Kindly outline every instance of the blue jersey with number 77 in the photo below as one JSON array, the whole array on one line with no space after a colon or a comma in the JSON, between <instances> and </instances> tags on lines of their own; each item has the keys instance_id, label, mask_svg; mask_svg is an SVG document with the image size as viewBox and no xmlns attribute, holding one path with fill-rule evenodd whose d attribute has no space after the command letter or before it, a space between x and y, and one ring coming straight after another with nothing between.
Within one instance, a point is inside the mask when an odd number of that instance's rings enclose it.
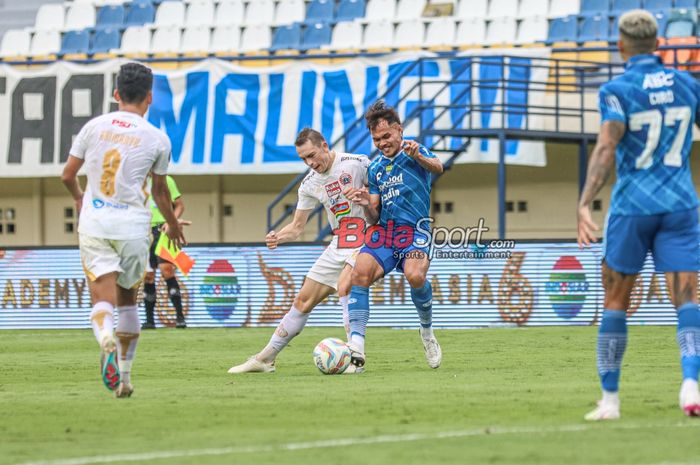
<instances>
[{"instance_id":1,"label":"blue jersey with number 77","mask_svg":"<svg viewBox=\"0 0 700 465\"><path fill-rule=\"evenodd\" d=\"M613 189L609 214L626 216L659 214L686 210L698 207L698 199L690 172L689 159L691 150L693 125L700 120L700 84L689 74L664 67L659 58L653 55L636 55L629 60L624 73L600 88L601 123L607 121L620 121L626 125L626 132L617 147L616 156L617 180Z\"/></svg>"}]
</instances>

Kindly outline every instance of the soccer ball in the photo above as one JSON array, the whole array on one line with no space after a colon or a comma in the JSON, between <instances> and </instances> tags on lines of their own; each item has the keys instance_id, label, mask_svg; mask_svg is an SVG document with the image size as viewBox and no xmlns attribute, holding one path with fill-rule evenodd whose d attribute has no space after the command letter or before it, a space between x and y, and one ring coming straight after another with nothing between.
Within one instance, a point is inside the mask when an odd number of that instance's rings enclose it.
<instances>
[{"instance_id":1,"label":"soccer ball","mask_svg":"<svg viewBox=\"0 0 700 465\"><path fill-rule=\"evenodd\" d=\"M314 363L323 374L342 374L350 364L351 356L350 351L346 343L337 338L326 338L317 344L313 352Z\"/></svg>"}]
</instances>

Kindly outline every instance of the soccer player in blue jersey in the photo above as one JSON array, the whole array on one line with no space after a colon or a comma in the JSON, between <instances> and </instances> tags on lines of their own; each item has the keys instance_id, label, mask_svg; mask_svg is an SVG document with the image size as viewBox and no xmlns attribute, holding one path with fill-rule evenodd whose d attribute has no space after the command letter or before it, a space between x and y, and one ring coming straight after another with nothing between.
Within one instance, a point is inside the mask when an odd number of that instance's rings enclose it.
<instances>
[{"instance_id":1,"label":"soccer player in blue jersey","mask_svg":"<svg viewBox=\"0 0 700 465\"><path fill-rule=\"evenodd\" d=\"M370 223L378 222L379 227L388 233L401 227L405 230L407 226L413 230L412 241L404 245L390 240L389 245L369 244L360 250L352 276L352 288L349 303L350 337L349 346L351 350L353 364L361 368L365 362L365 332L370 313L368 289L373 283L396 268L404 273L411 287L411 298L417 309L420 321L420 332L429 366L433 368L439 367L442 359L441 349L432 331L432 288L426 277L430 262L427 253L430 238L419 235L414 229L420 220L429 217L431 182L431 174L443 172L442 162L425 147L414 141L408 141L403 138L403 128L397 111L380 100L374 103L364 115L375 146L381 151L381 155L370 164L368 176L369 189L348 189L346 195L351 200L364 206L367 218Z\"/></svg>"},{"instance_id":2,"label":"soccer player in blue jersey","mask_svg":"<svg viewBox=\"0 0 700 465\"><path fill-rule=\"evenodd\" d=\"M621 364L627 341L626 312L629 307L631 291L648 252L652 253L656 270L665 274L671 300L678 313L677 341L679 345L683 380L680 392L680 406L687 416L700 416L700 394L698 390L698 376L700 369L700 314L697 297L697 274L700 267L700 236L698 230L698 200L691 177L689 162L692 140L692 124L700 122L700 84L688 74L663 67L658 57L653 55L657 45L657 25L653 16L644 10L634 10L623 15L619 21L620 39L618 47L627 64L625 72L600 88L601 127L596 146L591 156L586 183L578 206L578 242L581 247L595 240L596 226L591 217L591 203L609 177L615 162L617 174L605 228L602 274L605 293L605 308L600 326L597 347L597 365L603 392L597 408L585 416L587 420L617 419L621 415L618 393Z\"/></svg>"}]
</instances>

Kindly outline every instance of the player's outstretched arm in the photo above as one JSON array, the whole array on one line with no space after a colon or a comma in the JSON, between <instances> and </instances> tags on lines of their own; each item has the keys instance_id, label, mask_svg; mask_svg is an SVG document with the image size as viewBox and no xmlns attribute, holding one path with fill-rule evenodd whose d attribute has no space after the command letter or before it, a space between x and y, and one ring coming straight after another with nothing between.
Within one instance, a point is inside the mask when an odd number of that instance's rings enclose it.
<instances>
[{"instance_id":1,"label":"player's outstretched arm","mask_svg":"<svg viewBox=\"0 0 700 465\"><path fill-rule=\"evenodd\" d=\"M625 134L625 124L619 121L610 120L604 122L601 127L596 145L590 157L585 185L581 195L578 207L578 242L580 247L596 241L595 232L600 228L592 221L591 208L592 202L609 178L614 167L616 146Z\"/></svg>"},{"instance_id":2,"label":"player's outstretched arm","mask_svg":"<svg viewBox=\"0 0 700 465\"><path fill-rule=\"evenodd\" d=\"M266 244L268 248L273 249L277 247L280 244L297 240L303 231L307 223L312 210L304 210L296 209L292 222L284 227L279 232L271 231L266 235Z\"/></svg>"},{"instance_id":3,"label":"player's outstretched arm","mask_svg":"<svg viewBox=\"0 0 700 465\"><path fill-rule=\"evenodd\" d=\"M83 192L77 179L77 175L84 163L84 159L83 159L70 155L64 167L61 179L64 185L70 193L74 200L76 207L76 215L79 215L82 207Z\"/></svg>"},{"instance_id":4,"label":"player's outstretched arm","mask_svg":"<svg viewBox=\"0 0 700 465\"><path fill-rule=\"evenodd\" d=\"M158 175L153 172L152 179L152 193L153 199L166 221L167 226L164 231L173 243L179 248L187 244L183 232L182 227L174 213L165 175Z\"/></svg>"},{"instance_id":5,"label":"player's outstretched arm","mask_svg":"<svg viewBox=\"0 0 700 465\"><path fill-rule=\"evenodd\" d=\"M427 157L422 154L420 150L420 144L413 140L403 142L403 149L405 153L418 162L419 165L431 173L436 174L442 173L444 169L441 160L435 156Z\"/></svg>"}]
</instances>

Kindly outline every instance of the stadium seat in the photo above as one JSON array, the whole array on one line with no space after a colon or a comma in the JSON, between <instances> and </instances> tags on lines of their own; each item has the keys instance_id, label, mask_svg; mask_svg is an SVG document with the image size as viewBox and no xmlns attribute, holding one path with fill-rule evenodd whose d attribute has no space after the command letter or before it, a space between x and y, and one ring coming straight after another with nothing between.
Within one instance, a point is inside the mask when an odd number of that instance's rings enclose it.
<instances>
[{"instance_id":1,"label":"stadium seat","mask_svg":"<svg viewBox=\"0 0 700 465\"><path fill-rule=\"evenodd\" d=\"M612 0L611 11L612 14L617 15L621 14L633 9L642 9L642 0Z\"/></svg>"},{"instance_id":2,"label":"stadium seat","mask_svg":"<svg viewBox=\"0 0 700 465\"><path fill-rule=\"evenodd\" d=\"M516 44L525 45L533 45L539 42L545 42L548 37L548 31L549 25L546 17L540 16L542 17L531 17L523 19L520 24L515 42Z\"/></svg>"},{"instance_id":3,"label":"stadium seat","mask_svg":"<svg viewBox=\"0 0 700 465\"><path fill-rule=\"evenodd\" d=\"M197 55L198 56L205 56L210 53L211 43L211 33L209 25L203 25L202 24L195 26L188 26L184 31L182 37L182 45L181 52L189 56Z\"/></svg>"},{"instance_id":4,"label":"stadium seat","mask_svg":"<svg viewBox=\"0 0 700 465\"><path fill-rule=\"evenodd\" d=\"M334 18L335 1L331 0L313 0L307 7L305 22L311 24L322 22L332 22Z\"/></svg>"},{"instance_id":5,"label":"stadium seat","mask_svg":"<svg viewBox=\"0 0 700 465\"><path fill-rule=\"evenodd\" d=\"M156 56L170 56L178 54L181 49L181 25L168 25L156 27L152 38L150 52ZM166 2L161 5L177 4L176 2Z\"/></svg>"},{"instance_id":6,"label":"stadium seat","mask_svg":"<svg viewBox=\"0 0 700 465\"><path fill-rule=\"evenodd\" d=\"M384 49L391 48L393 44L394 26L392 21L388 19L384 19L367 24L364 33L362 44L362 48L366 50L377 49Z\"/></svg>"},{"instance_id":7,"label":"stadium seat","mask_svg":"<svg viewBox=\"0 0 700 465\"><path fill-rule=\"evenodd\" d=\"M610 4L610 0L581 0L581 4L580 15L605 15L609 14Z\"/></svg>"},{"instance_id":8,"label":"stadium seat","mask_svg":"<svg viewBox=\"0 0 700 465\"><path fill-rule=\"evenodd\" d=\"M226 0L219 3L219 4L216 10L215 21L215 25L225 25L234 24L238 25L243 23L244 19L244 14L245 8L242 0Z\"/></svg>"},{"instance_id":9,"label":"stadium seat","mask_svg":"<svg viewBox=\"0 0 700 465\"><path fill-rule=\"evenodd\" d=\"M350 21L361 18L365 17L365 0L341 0L338 6L336 14L336 21Z\"/></svg>"},{"instance_id":10,"label":"stadium seat","mask_svg":"<svg viewBox=\"0 0 700 465\"><path fill-rule=\"evenodd\" d=\"M396 9L395 0L369 0L366 7L366 12L365 19L369 22L374 22L385 19L392 20L395 18L395 11Z\"/></svg>"},{"instance_id":11,"label":"stadium seat","mask_svg":"<svg viewBox=\"0 0 700 465\"><path fill-rule=\"evenodd\" d=\"M107 5L100 8L97 15L96 28L106 28L123 27L125 16L125 11L123 5Z\"/></svg>"},{"instance_id":12,"label":"stadium seat","mask_svg":"<svg viewBox=\"0 0 700 465\"><path fill-rule=\"evenodd\" d=\"M457 28L456 43L459 46L474 46L483 44L485 42L486 32L486 24L483 19L475 18L470 19L472 20L462 21Z\"/></svg>"},{"instance_id":13,"label":"stadium seat","mask_svg":"<svg viewBox=\"0 0 700 465\"><path fill-rule=\"evenodd\" d=\"M119 29L113 28L106 28L102 29L99 29L95 32L90 49L90 54L107 54L114 50L118 50L120 47L121 34Z\"/></svg>"},{"instance_id":14,"label":"stadium seat","mask_svg":"<svg viewBox=\"0 0 700 465\"><path fill-rule=\"evenodd\" d=\"M582 19L577 40L578 42L595 41L608 40L609 32L609 20L607 16L587 16Z\"/></svg>"},{"instance_id":15,"label":"stadium seat","mask_svg":"<svg viewBox=\"0 0 700 465\"><path fill-rule=\"evenodd\" d=\"M357 49L362 42L362 24L358 21L347 21L336 24L332 32L332 37L330 47L333 50L352 50Z\"/></svg>"},{"instance_id":16,"label":"stadium seat","mask_svg":"<svg viewBox=\"0 0 700 465\"><path fill-rule=\"evenodd\" d=\"M518 11L518 0L490 0L487 18L493 19L495 18L512 17L514 18Z\"/></svg>"},{"instance_id":17,"label":"stadium seat","mask_svg":"<svg viewBox=\"0 0 700 465\"><path fill-rule=\"evenodd\" d=\"M67 30L75 30L94 27L96 22L95 8L91 4L81 3L73 3L68 9L66 13L64 28Z\"/></svg>"},{"instance_id":18,"label":"stadium seat","mask_svg":"<svg viewBox=\"0 0 700 465\"><path fill-rule=\"evenodd\" d=\"M401 49L414 48L418 48L422 46L424 42L425 26L422 20L418 19L404 21L398 24L394 32L393 47Z\"/></svg>"},{"instance_id":19,"label":"stadium seat","mask_svg":"<svg viewBox=\"0 0 700 465\"><path fill-rule=\"evenodd\" d=\"M214 23L214 3L210 1L203 1L199 1L190 3L187 8L185 23L188 26L210 25Z\"/></svg>"},{"instance_id":20,"label":"stadium seat","mask_svg":"<svg viewBox=\"0 0 700 465\"><path fill-rule=\"evenodd\" d=\"M275 18L274 23L279 25L286 24L290 24L296 22L303 22L306 16L306 8L304 0L282 0L277 5L275 12Z\"/></svg>"},{"instance_id":21,"label":"stadium seat","mask_svg":"<svg viewBox=\"0 0 700 465\"><path fill-rule=\"evenodd\" d=\"M577 17L573 16L566 16L568 17L556 18L551 21L548 34L547 43L566 42L575 41L578 35L578 22Z\"/></svg>"},{"instance_id":22,"label":"stadium seat","mask_svg":"<svg viewBox=\"0 0 700 465\"><path fill-rule=\"evenodd\" d=\"M675 8L677 8L694 9L698 7L697 0L675 0L675 5L674 3Z\"/></svg>"},{"instance_id":23,"label":"stadium seat","mask_svg":"<svg viewBox=\"0 0 700 465\"><path fill-rule=\"evenodd\" d=\"M426 0L399 0L397 5L395 18L398 22L416 19L421 17L426 4Z\"/></svg>"},{"instance_id":24,"label":"stadium seat","mask_svg":"<svg viewBox=\"0 0 700 465\"><path fill-rule=\"evenodd\" d=\"M330 44L332 32L330 26L326 21L307 25L307 26L303 32L303 36L301 45L301 49L304 50L319 49Z\"/></svg>"},{"instance_id":25,"label":"stadium seat","mask_svg":"<svg viewBox=\"0 0 700 465\"><path fill-rule=\"evenodd\" d=\"M39 30L34 33L31 43L30 50L30 55L35 57L52 56L59 52L61 45L61 39L60 32L56 31Z\"/></svg>"},{"instance_id":26,"label":"stadium seat","mask_svg":"<svg viewBox=\"0 0 700 465\"><path fill-rule=\"evenodd\" d=\"M654 13L656 19L658 27L658 37L665 37L668 20L668 14L662 11L658 11Z\"/></svg>"},{"instance_id":27,"label":"stadium seat","mask_svg":"<svg viewBox=\"0 0 700 465\"><path fill-rule=\"evenodd\" d=\"M301 23L292 23L294 24L280 26L276 28L272 40L272 44L269 50L276 52L280 50L297 50L301 48L301 42L302 38L301 27Z\"/></svg>"},{"instance_id":28,"label":"stadium seat","mask_svg":"<svg viewBox=\"0 0 700 465\"><path fill-rule=\"evenodd\" d=\"M272 34L269 26L265 24L260 24L256 25L252 25L245 27L242 34L240 48L241 52L247 53L255 51L263 51L270 48L272 40Z\"/></svg>"},{"instance_id":29,"label":"stadium seat","mask_svg":"<svg viewBox=\"0 0 700 465\"><path fill-rule=\"evenodd\" d=\"M212 34L210 48L211 52L218 55L233 55L238 53L240 44L241 34L240 27L237 25L223 25L215 28Z\"/></svg>"},{"instance_id":30,"label":"stadium seat","mask_svg":"<svg viewBox=\"0 0 700 465\"><path fill-rule=\"evenodd\" d=\"M686 37L695 36L696 32L696 22L697 18L695 10L680 9L682 10L674 10L671 15L667 23L665 33L665 37L669 38L680 37Z\"/></svg>"},{"instance_id":31,"label":"stadium seat","mask_svg":"<svg viewBox=\"0 0 700 465\"><path fill-rule=\"evenodd\" d=\"M87 54L90 50L90 33L83 30L81 31L69 31L64 34L61 40L61 48L60 55L68 55L78 53L83 53Z\"/></svg>"},{"instance_id":32,"label":"stadium seat","mask_svg":"<svg viewBox=\"0 0 700 465\"><path fill-rule=\"evenodd\" d=\"M167 1L158 6L155 18L155 25L159 27L176 26L183 26L185 19L185 4L178 1ZM155 43L155 36L154 41Z\"/></svg>"},{"instance_id":33,"label":"stadium seat","mask_svg":"<svg viewBox=\"0 0 700 465\"><path fill-rule=\"evenodd\" d=\"M488 9L488 0L460 0L455 16L460 19L466 19L477 18L481 19L486 18Z\"/></svg>"},{"instance_id":34,"label":"stadium seat","mask_svg":"<svg viewBox=\"0 0 700 465\"><path fill-rule=\"evenodd\" d=\"M665 39L664 45L674 46L674 49L664 50L660 52L661 57L664 63L670 66L685 70L697 71L700 67L698 63L700 60L700 53L698 48L682 48L683 45L697 46L699 42L697 37L676 37Z\"/></svg>"},{"instance_id":35,"label":"stadium seat","mask_svg":"<svg viewBox=\"0 0 700 465\"><path fill-rule=\"evenodd\" d=\"M514 43L516 39L517 25L516 21L514 17L500 17L502 18L497 18L489 22L486 29L486 33L485 44L489 45L504 44L510 44Z\"/></svg>"},{"instance_id":36,"label":"stadium seat","mask_svg":"<svg viewBox=\"0 0 700 465\"><path fill-rule=\"evenodd\" d=\"M549 14L549 18L556 18L563 17L571 15L577 15L580 10L580 0L571 0L561 1L553 0L550 5Z\"/></svg>"},{"instance_id":37,"label":"stadium seat","mask_svg":"<svg viewBox=\"0 0 700 465\"><path fill-rule=\"evenodd\" d=\"M439 17L429 21L426 28L425 46L431 48L446 48L450 49L454 47L456 36L456 24L453 17Z\"/></svg>"},{"instance_id":38,"label":"stadium seat","mask_svg":"<svg viewBox=\"0 0 700 465\"><path fill-rule=\"evenodd\" d=\"M522 18L537 17L546 17L549 13L549 0L521 0L519 5L518 16Z\"/></svg>"},{"instance_id":39,"label":"stadium seat","mask_svg":"<svg viewBox=\"0 0 700 465\"><path fill-rule=\"evenodd\" d=\"M150 2L146 3L136 3L131 5L127 14L124 25L127 26L139 26L153 23L155 16L155 10L153 6Z\"/></svg>"},{"instance_id":40,"label":"stadium seat","mask_svg":"<svg viewBox=\"0 0 700 465\"><path fill-rule=\"evenodd\" d=\"M44 4L40 6L37 12L35 20L35 29L38 31L56 31L64 29L65 13L63 5L59 3L60 4Z\"/></svg>"},{"instance_id":41,"label":"stadium seat","mask_svg":"<svg viewBox=\"0 0 700 465\"><path fill-rule=\"evenodd\" d=\"M132 0L130 6L131 7L133 7L135 5L148 5L153 6L153 1L151 0Z\"/></svg>"},{"instance_id":42,"label":"stadium seat","mask_svg":"<svg viewBox=\"0 0 700 465\"><path fill-rule=\"evenodd\" d=\"M147 26L133 26L127 28L123 33L121 42L120 53L129 56L139 56L147 54L150 50L151 46L152 36L151 29Z\"/></svg>"},{"instance_id":43,"label":"stadium seat","mask_svg":"<svg viewBox=\"0 0 700 465\"><path fill-rule=\"evenodd\" d=\"M30 54L31 36L29 30L25 29L8 29L2 37L2 42L0 45L0 57L4 58L11 57L20 57L28 55Z\"/></svg>"},{"instance_id":44,"label":"stadium seat","mask_svg":"<svg viewBox=\"0 0 700 465\"><path fill-rule=\"evenodd\" d=\"M653 12L660 11L667 11L673 8L673 0L644 0L644 8L648 10Z\"/></svg>"},{"instance_id":45,"label":"stadium seat","mask_svg":"<svg viewBox=\"0 0 700 465\"><path fill-rule=\"evenodd\" d=\"M271 0L257 0L253 3L248 3L246 10L244 22L245 24L252 25L263 24L268 25L272 23L274 16L274 2Z\"/></svg>"}]
</instances>

